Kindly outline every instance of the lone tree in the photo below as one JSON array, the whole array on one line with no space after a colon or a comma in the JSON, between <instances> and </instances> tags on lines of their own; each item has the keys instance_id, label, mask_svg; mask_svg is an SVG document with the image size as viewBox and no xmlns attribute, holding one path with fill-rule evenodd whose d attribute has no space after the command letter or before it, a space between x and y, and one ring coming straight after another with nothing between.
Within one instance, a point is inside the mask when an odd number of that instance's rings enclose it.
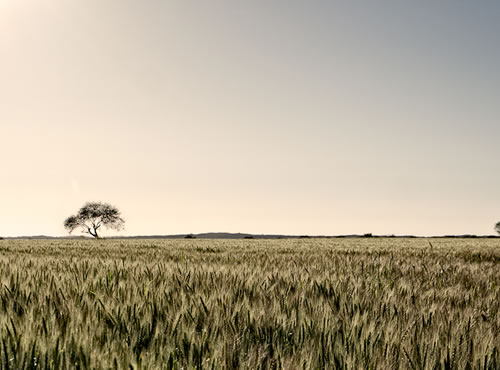
<instances>
[{"instance_id":1,"label":"lone tree","mask_svg":"<svg viewBox=\"0 0 500 370\"><path fill-rule=\"evenodd\" d=\"M495 226L495 228L496 232L500 234L500 222L498 222Z\"/></svg>"},{"instance_id":2,"label":"lone tree","mask_svg":"<svg viewBox=\"0 0 500 370\"><path fill-rule=\"evenodd\" d=\"M95 202L88 202L79 210L77 214L69 217L64 222L64 226L71 234L76 228L81 228L83 233L87 233L95 238L99 238L98 230L103 226L116 230L120 230L123 229L125 221L120 217L120 211L115 207L107 203Z\"/></svg>"}]
</instances>

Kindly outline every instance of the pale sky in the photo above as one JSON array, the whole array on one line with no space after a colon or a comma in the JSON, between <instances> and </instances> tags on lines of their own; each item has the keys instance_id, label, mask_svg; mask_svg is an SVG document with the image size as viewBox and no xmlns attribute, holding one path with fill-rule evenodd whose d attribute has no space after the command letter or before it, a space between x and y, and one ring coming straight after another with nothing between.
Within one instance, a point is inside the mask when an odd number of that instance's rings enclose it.
<instances>
[{"instance_id":1,"label":"pale sky","mask_svg":"<svg viewBox=\"0 0 500 370\"><path fill-rule=\"evenodd\" d=\"M123 235L191 233L214 231L298 234L345 234L356 233L433 235L438 234L494 234L493 227L500 219L500 1L468 1L312 1L23 0L0 0L0 236L37 235L66 235L62 221L87 201L105 201L120 208L127 224Z\"/></svg>"}]
</instances>

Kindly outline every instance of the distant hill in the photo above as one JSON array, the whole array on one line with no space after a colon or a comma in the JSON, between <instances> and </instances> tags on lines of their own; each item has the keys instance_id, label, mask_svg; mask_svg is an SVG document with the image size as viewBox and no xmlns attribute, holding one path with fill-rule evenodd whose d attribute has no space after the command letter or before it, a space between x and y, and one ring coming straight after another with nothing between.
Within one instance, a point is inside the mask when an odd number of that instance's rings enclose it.
<instances>
[{"instance_id":1,"label":"distant hill","mask_svg":"<svg viewBox=\"0 0 500 370\"><path fill-rule=\"evenodd\" d=\"M260 239L273 239L292 238L295 236L283 235L252 234L244 233L238 233L216 232L207 232L209 233L189 234L163 235L137 236L121 237L116 237L119 239L183 239L187 237L187 236L191 236L197 239L243 239L247 238Z\"/></svg>"}]
</instances>

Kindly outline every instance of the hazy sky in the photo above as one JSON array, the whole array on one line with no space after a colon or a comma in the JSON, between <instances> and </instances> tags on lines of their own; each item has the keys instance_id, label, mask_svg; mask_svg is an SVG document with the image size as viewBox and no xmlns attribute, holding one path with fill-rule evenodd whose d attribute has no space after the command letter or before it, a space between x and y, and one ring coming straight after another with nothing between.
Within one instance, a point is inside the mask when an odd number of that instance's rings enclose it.
<instances>
[{"instance_id":1,"label":"hazy sky","mask_svg":"<svg viewBox=\"0 0 500 370\"><path fill-rule=\"evenodd\" d=\"M126 221L125 235L182 233L214 231L303 234L392 233L433 234L462 233L494 234L493 225L500 220L500 3L496 1L317 1L17 0L0 0L0 235L66 235L61 222L87 201L100 200L119 206Z\"/></svg>"}]
</instances>

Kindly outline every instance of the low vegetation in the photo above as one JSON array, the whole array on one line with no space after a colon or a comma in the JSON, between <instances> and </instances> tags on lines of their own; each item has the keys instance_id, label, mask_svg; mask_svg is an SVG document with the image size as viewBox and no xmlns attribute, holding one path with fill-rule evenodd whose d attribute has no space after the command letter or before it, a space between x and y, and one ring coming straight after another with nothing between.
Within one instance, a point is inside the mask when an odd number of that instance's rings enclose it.
<instances>
[{"instance_id":1,"label":"low vegetation","mask_svg":"<svg viewBox=\"0 0 500 370\"><path fill-rule=\"evenodd\" d=\"M0 369L40 368L238 368L451 369L457 368L500 369L500 241L495 239L427 239L366 238L357 239L224 240L142 240L0 241Z\"/></svg>"}]
</instances>

